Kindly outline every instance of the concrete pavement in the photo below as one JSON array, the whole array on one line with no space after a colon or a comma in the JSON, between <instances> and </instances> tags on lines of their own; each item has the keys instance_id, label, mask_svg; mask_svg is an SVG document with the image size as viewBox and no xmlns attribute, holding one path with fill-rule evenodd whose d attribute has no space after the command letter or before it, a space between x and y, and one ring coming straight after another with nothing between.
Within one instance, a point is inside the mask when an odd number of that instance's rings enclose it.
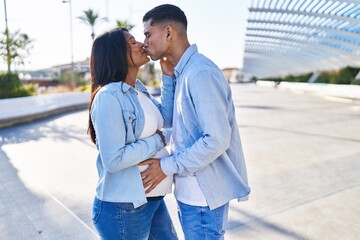
<instances>
[{"instance_id":1,"label":"concrete pavement","mask_svg":"<svg viewBox=\"0 0 360 240\"><path fill-rule=\"evenodd\" d=\"M240 203L231 202L226 240L245 239L320 239L357 239L360 235L360 149L360 106L355 104L331 101L315 96L296 94L272 88L255 86L250 84L232 84L238 122L242 138L252 192L249 201ZM0 130L0 239L97 239L91 220L91 207L96 179L95 159L96 151L86 135L87 111L77 111L28 124ZM166 200L178 232L182 236L176 213L176 206L172 195L167 195Z\"/></svg>"}]
</instances>

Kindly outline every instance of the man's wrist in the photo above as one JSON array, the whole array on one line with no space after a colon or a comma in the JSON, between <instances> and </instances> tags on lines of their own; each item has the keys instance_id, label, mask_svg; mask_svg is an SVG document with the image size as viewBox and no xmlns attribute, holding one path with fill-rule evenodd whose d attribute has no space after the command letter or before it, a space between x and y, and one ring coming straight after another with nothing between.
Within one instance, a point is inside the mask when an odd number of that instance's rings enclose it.
<instances>
[{"instance_id":1,"label":"man's wrist","mask_svg":"<svg viewBox=\"0 0 360 240\"><path fill-rule=\"evenodd\" d=\"M172 175L177 172L175 167L175 170L173 166L174 162L174 157L172 156L168 156L170 157L164 157L160 159L160 164L161 170L165 173L163 174L168 175L166 176Z\"/></svg>"}]
</instances>

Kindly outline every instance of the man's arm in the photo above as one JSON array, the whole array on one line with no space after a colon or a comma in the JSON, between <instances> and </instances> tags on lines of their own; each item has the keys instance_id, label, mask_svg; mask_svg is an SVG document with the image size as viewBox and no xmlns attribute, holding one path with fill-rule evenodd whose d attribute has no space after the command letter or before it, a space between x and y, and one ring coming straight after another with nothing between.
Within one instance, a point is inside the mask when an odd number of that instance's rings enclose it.
<instances>
[{"instance_id":1,"label":"man's arm","mask_svg":"<svg viewBox=\"0 0 360 240\"><path fill-rule=\"evenodd\" d=\"M146 194L150 193L160 182L166 178L166 176L162 170L160 164L160 159L156 159L152 158L154 159L149 159L144 161L137 165L149 165L149 168L141 173L141 175L143 183L145 190L148 186L152 186L148 189L147 188Z\"/></svg>"},{"instance_id":2,"label":"man's arm","mask_svg":"<svg viewBox=\"0 0 360 240\"><path fill-rule=\"evenodd\" d=\"M221 155L229 147L231 138L231 129L228 117L229 106L231 98L229 86L225 79L219 73L207 71L201 71L195 78L190 81L188 86L190 98L186 100L192 102L182 107L191 112L188 117L187 121L197 121L196 126L201 129L201 137L193 135L190 129L184 129L188 134L194 138L199 137L193 144L182 151L178 152L170 157L161 158L161 168L166 175L170 175L176 173L182 173L189 174L194 173L207 166Z\"/></svg>"}]
</instances>

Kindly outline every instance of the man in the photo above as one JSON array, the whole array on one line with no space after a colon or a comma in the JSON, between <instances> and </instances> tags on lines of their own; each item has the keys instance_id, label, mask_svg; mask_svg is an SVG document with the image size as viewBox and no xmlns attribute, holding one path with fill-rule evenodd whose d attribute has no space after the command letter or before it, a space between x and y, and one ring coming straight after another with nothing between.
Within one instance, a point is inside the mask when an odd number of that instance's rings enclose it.
<instances>
[{"instance_id":1,"label":"man","mask_svg":"<svg viewBox=\"0 0 360 240\"><path fill-rule=\"evenodd\" d=\"M250 192L247 182L246 170L238 127L235 117L235 110L232 98L230 86L219 68L210 60L198 52L196 45L190 45L187 36L187 20L183 11L175 5L165 4L156 7L145 14L143 18L145 39L144 46L147 52L153 60L167 61L174 66L174 79L176 83L173 122L173 130L170 144L173 155L160 159L150 159L143 163L151 165L148 170L142 173L144 187L151 186L148 191L152 190L165 176L175 174L175 188L174 192L179 208L179 217L185 237L190 240L215 239L223 239L230 200L234 199L245 200Z\"/></svg>"}]
</instances>

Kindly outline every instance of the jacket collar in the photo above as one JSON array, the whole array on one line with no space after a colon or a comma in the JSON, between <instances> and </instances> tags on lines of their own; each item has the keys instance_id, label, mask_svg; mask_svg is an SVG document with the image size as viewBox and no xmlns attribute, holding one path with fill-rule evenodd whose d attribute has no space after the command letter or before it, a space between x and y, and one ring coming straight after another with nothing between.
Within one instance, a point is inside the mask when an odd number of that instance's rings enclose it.
<instances>
[{"instance_id":1,"label":"jacket collar","mask_svg":"<svg viewBox=\"0 0 360 240\"><path fill-rule=\"evenodd\" d=\"M131 91L135 93L135 91L136 89L143 92L146 92L146 88L141 82L139 79L136 79L135 86L135 89L130 85L124 82L117 82L114 84L120 91L124 93L128 91Z\"/></svg>"},{"instance_id":2,"label":"jacket collar","mask_svg":"<svg viewBox=\"0 0 360 240\"><path fill-rule=\"evenodd\" d=\"M198 52L198 48L197 48L196 44L192 44L194 45L189 46L185 51L181 57L179 61L175 67L174 70L174 74L177 79L180 74L181 74L186 65L190 59L192 55Z\"/></svg>"}]
</instances>

